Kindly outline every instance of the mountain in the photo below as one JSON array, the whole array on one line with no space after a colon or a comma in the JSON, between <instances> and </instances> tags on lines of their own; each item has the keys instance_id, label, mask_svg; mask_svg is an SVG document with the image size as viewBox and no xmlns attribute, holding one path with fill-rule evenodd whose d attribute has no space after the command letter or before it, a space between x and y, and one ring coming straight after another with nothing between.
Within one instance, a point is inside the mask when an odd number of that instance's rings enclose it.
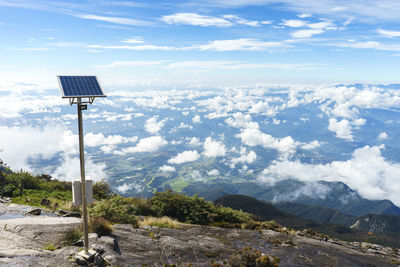
<instances>
[{"instance_id":1,"label":"mountain","mask_svg":"<svg viewBox=\"0 0 400 267\"><path fill-rule=\"evenodd\" d=\"M315 207L294 203L283 203L280 207L288 210L281 210L273 205L264 202L251 197L239 195L227 195L215 200L215 204L221 205L235 209L239 209L253 214L266 220L274 220L284 226L296 229L302 229L307 228L342 240L353 241L367 241L378 244L400 246L400 216L392 215L367 215L358 217L354 216L349 216L342 214L336 210L320 207ZM298 209L296 213L299 217L293 215L286 211L295 211ZM307 214L309 218L298 218ZM332 218L329 223L327 218ZM311 221L310 217L316 219ZM317 214L322 211L322 215Z\"/></svg>"},{"instance_id":2,"label":"mountain","mask_svg":"<svg viewBox=\"0 0 400 267\"><path fill-rule=\"evenodd\" d=\"M389 200L368 200L363 198L356 192L343 183L339 182L330 182L320 181L311 183L307 183L291 179L275 183L274 185L268 185L252 182L227 183L222 180L211 183L194 183L185 188L184 192L188 194L196 194L209 200L213 201L225 194L234 194L247 195L263 201L273 203L290 202L312 206L325 207L338 210L345 215L356 216L360 216L370 214L400 215L400 208L396 206ZM325 218L320 220L325 222ZM346 220L345 216L341 219Z\"/></svg>"},{"instance_id":3,"label":"mountain","mask_svg":"<svg viewBox=\"0 0 400 267\"><path fill-rule=\"evenodd\" d=\"M318 206L311 206L298 203L290 202L280 202L273 205L283 211L301 218L312 220L322 223L340 224L348 226L352 225L355 221L357 217L344 214L337 210L329 208Z\"/></svg>"}]
</instances>

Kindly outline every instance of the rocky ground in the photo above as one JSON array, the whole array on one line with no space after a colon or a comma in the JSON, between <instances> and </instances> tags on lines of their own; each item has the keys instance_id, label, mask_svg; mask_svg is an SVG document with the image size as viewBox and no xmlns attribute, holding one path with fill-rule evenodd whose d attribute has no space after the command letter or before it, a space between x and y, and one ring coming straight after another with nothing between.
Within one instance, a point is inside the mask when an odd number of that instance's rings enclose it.
<instances>
[{"instance_id":1,"label":"rocky ground","mask_svg":"<svg viewBox=\"0 0 400 267\"><path fill-rule=\"evenodd\" d=\"M265 230L249 230L229 229L192 225L183 225L178 229L161 228L145 226L140 228L134 228L130 225L114 225L113 236L98 237L94 234L90 235L91 246L104 261L114 266L140 266L144 264L156 266L161 266L166 263L184 266L191 263L195 266L209 266L212 260L222 263L239 249L246 246L250 246L264 253L280 258L279 266L394 266L400 262L400 256L397 250L367 243L335 241L305 231L299 232L283 230L279 231ZM44 250L45 245L58 242L65 232L79 226L81 222L79 218L68 218L51 215L29 216L22 215L33 208L27 206L8 204L0 204L0 266L76 266L75 255L83 248L71 246L61 248L54 251Z\"/></svg>"}]
</instances>

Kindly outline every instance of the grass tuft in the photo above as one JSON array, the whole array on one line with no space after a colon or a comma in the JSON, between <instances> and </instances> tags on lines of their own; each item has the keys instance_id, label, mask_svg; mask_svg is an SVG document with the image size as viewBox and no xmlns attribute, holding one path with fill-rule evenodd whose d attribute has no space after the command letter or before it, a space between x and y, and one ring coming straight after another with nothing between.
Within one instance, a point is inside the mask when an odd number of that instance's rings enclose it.
<instances>
[{"instance_id":1,"label":"grass tuft","mask_svg":"<svg viewBox=\"0 0 400 267\"><path fill-rule=\"evenodd\" d=\"M179 229L181 224L181 223L176 220L166 216L165 216L161 218L153 217L147 217L143 220L139 222L140 226L146 225L149 226L156 226L162 228L172 228Z\"/></svg>"}]
</instances>

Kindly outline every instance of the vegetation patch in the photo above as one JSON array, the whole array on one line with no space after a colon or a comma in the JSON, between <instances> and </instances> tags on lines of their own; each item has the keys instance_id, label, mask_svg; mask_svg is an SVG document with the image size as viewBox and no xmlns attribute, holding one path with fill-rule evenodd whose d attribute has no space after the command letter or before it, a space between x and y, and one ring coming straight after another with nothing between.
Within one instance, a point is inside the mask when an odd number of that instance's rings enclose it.
<instances>
[{"instance_id":1,"label":"vegetation patch","mask_svg":"<svg viewBox=\"0 0 400 267\"><path fill-rule=\"evenodd\" d=\"M228 262L229 266L234 267L252 266L257 267L277 267L280 260L278 257L273 257L260 252L261 251L253 249L250 247L244 247L243 249L239 250L233 255L229 258Z\"/></svg>"},{"instance_id":2,"label":"vegetation patch","mask_svg":"<svg viewBox=\"0 0 400 267\"><path fill-rule=\"evenodd\" d=\"M90 217L89 220L89 231L92 232L96 233L98 236L98 237L110 235L112 232L112 226L103 218L94 217Z\"/></svg>"},{"instance_id":3,"label":"vegetation patch","mask_svg":"<svg viewBox=\"0 0 400 267\"><path fill-rule=\"evenodd\" d=\"M148 226L154 226L162 228L170 228L179 229L181 224L181 223L176 220L166 216L164 216L160 218L154 217L147 217L140 221L139 224L141 226L147 225Z\"/></svg>"}]
</instances>

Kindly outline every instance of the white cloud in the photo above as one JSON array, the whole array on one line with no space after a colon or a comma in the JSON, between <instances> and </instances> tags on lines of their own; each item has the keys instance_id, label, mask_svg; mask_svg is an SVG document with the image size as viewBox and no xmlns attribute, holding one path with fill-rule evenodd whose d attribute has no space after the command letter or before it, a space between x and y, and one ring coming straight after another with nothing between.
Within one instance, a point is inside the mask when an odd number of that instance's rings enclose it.
<instances>
[{"instance_id":1,"label":"white cloud","mask_svg":"<svg viewBox=\"0 0 400 267\"><path fill-rule=\"evenodd\" d=\"M59 179L71 181L74 180L80 180L80 171L79 167L80 165L80 161L79 157L74 157L66 156L62 164L56 168L56 169L51 175L56 178ZM99 181L108 176L105 171L106 165L105 163L94 163L92 159L85 159L85 173L86 179L90 179L94 181Z\"/></svg>"},{"instance_id":2,"label":"white cloud","mask_svg":"<svg viewBox=\"0 0 400 267\"><path fill-rule=\"evenodd\" d=\"M227 118L225 121L228 125L237 128L253 128L258 129L259 127L258 123L257 122L253 122L252 119L251 115L247 114L243 114L243 113L238 112L234 114L233 113L232 117Z\"/></svg>"},{"instance_id":3,"label":"white cloud","mask_svg":"<svg viewBox=\"0 0 400 267\"><path fill-rule=\"evenodd\" d=\"M211 26L220 27L230 27L236 25L236 24L249 26L256 27L260 26L260 22L247 20L235 15L224 15L221 17L217 17L202 15L195 13L178 13L170 15L161 17L163 21L169 24L176 24L198 26L207 27Z\"/></svg>"},{"instance_id":4,"label":"white cloud","mask_svg":"<svg viewBox=\"0 0 400 267\"><path fill-rule=\"evenodd\" d=\"M174 157L170 158L168 161L168 163L173 164L181 164L198 160L200 157L199 153L195 150L190 150L192 151L185 151L178 154Z\"/></svg>"},{"instance_id":5,"label":"white cloud","mask_svg":"<svg viewBox=\"0 0 400 267\"><path fill-rule=\"evenodd\" d=\"M303 13L296 16L300 17L298 18L304 18L302 19L307 18L312 16L312 15L308 13Z\"/></svg>"},{"instance_id":6,"label":"white cloud","mask_svg":"<svg viewBox=\"0 0 400 267\"><path fill-rule=\"evenodd\" d=\"M146 121L144 126L146 131L151 134L155 134L159 132L163 127L164 126L167 119L162 119L164 120L157 121L158 117L159 116L155 116L153 117L152 117L147 120Z\"/></svg>"},{"instance_id":7,"label":"white cloud","mask_svg":"<svg viewBox=\"0 0 400 267\"><path fill-rule=\"evenodd\" d=\"M120 41L123 43L136 44L140 43L144 43L143 38L139 37L135 37L133 38L127 39Z\"/></svg>"},{"instance_id":8,"label":"white cloud","mask_svg":"<svg viewBox=\"0 0 400 267\"><path fill-rule=\"evenodd\" d=\"M168 51L179 50L175 47L169 46L161 46L146 44L148 45L103 45L93 44L91 45L87 45L86 48L93 49L100 49L119 50L127 50L138 51L155 50Z\"/></svg>"},{"instance_id":9,"label":"white cloud","mask_svg":"<svg viewBox=\"0 0 400 267\"><path fill-rule=\"evenodd\" d=\"M127 25L138 26L148 26L152 25L152 24L146 21L134 19L120 17L116 17L102 16L90 14L75 14L74 16L79 18L91 20L95 20L107 22L111 23Z\"/></svg>"},{"instance_id":10,"label":"white cloud","mask_svg":"<svg viewBox=\"0 0 400 267\"><path fill-rule=\"evenodd\" d=\"M60 152L68 154L74 154L78 153L78 136L73 134L72 132L61 127L56 127L48 126L44 128L36 128L28 126L23 127L0 127L0 149L4 149L1 153L1 158L13 168L18 169L26 169L31 170L26 160L30 157L33 157L37 155L41 155L45 158L50 158Z\"/></svg>"},{"instance_id":11,"label":"white cloud","mask_svg":"<svg viewBox=\"0 0 400 267\"><path fill-rule=\"evenodd\" d=\"M387 161L382 157L381 152L384 146L375 147L365 146L354 151L351 158L346 161L334 161L328 164L322 164L314 165L302 163L298 161L274 161L271 166L264 170L258 179L263 182L272 183L282 180L293 178L306 182L318 181L320 180L332 182L338 181L344 183L357 192L363 197L369 199L388 199L392 201L397 205L400 205L400 196L398 193L400 189L400 164Z\"/></svg>"},{"instance_id":12,"label":"white cloud","mask_svg":"<svg viewBox=\"0 0 400 267\"><path fill-rule=\"evenodd\" d=\"M178 13L170 15L161 17L163 21L169 24L180 24L197 26L201 26L205 27L209 26L224 27L228 27L233 26L233 23L225 19L221 18L208 16L200 15L196 13Z\"/></svg>"},{"instance_id":13,"label":"white cloud","mask_svg":"<svg viewBox=\"0 0 400 267\"><path fill-rule=\"evenodd\" d=\"M256 21L253 21L247 20L235 15L224 15L223 18L228 19L238 24L254 27L258 27L260 26L260 22ZM267 23L262 23L265 24Z\"/></svg>"},{"instance_id":14,"label":"white cloud","mask_svg":"<svg viewBox=\"0 0 400 267\"><path fill-rule=\"evenodd\" d=\"M340 121L336 120L338 119L333 118L329 119L329 124L328 128L330 131L335 132L337 138L341 138L349 141L353 141L352 128L349 121L346 118Z\"/></svg>"},{"instance_id":15,"label":"white cloud","mask_svg":"<svg viewBox=\"0 0 400 267\"><path fill-rule=\"evenodd\" d=\"M207 175L212 176L216 176L220 175L220 173L217 169L213 169L209 171L208 170Z\"/></svg>"},{"instance_id":16,"label":"white cloud","mask_svg":"<svg viewBox=\"0 0 400 267\"><path fill-rule=\"evenodd\" d=\"M313 36L314 35L320 34L324 33L324 30L314 29L306 29L304 30L299 30L292 33L291 34L292 37L295 38L309 38Z\"/></svg>"},{"instance_id":17,"label":"white cloud","mask_svg":"<svg viewBox=\"0 0 400 267\"><path fill-rule=\"evenodd\" d=\"M378 140L382 141L387 139L388 137L388 136L386 132L383 132L379 134L378 139Z\"/></svg>"},{"instance_id":18,"label":"white cloud","mask_svg":"<svg viewBox=\"0 0 400 267\"><path fill-rule=\"evenodd\" d=\"M250 164L254 162L257 158L257 154L253 151L249 151L247 154L247 150L244 148L242 148L240 152L241 156L238 158L233 158L232 161L233 164L242 163L246 163Z\"/></svg>"},{"instance_id":19,"label":"white cloud","mask_svg":"<svg viewBox=\"0 0 400 267\"><path fill-rule=\"evenodd\" d=\"M158 61L116 61L111 63L107 65L98 65L94 67L97 68L107 68L126 67L136 67L153 66L157 66L161 65L167 61L160 60Z\"/></svg>"},{"instance_id":20,"label":"white cloud","mask_svg":"<svg viewBox=\"0 0 400 267\"><path fill-rule=\"evenodd\" d=\"M104 145L116 145L124 143L132 142L132 143L136 142L138 138L137 136L131 137L129 138L118 135L110 135L106 137L101 133L95 134L91 132L90 132L86 134L85 134L84 138L85 142L85 146L92 147L94 147Z\"/></svg>"},{"instance_id":21,"label":"white cloud","mask_svg":"<svg viewBox=\"0 0 400 267\"><path fill-rule=\"evenodd\" d=\"M205 140L204 145L203 143L204 150L203 154L207 157L216 157L225 156L226 152L226 150L225 145L218 141L213 141L211 137L207 137Z\"/></svg>"},{"instance_id":22,"label":"white cloud","mask_svg":"<svg viewBox=\"0 0 400 267\"><path fill-rule=\"evenodd\" d=\"M144 186L138 184L132 183L129 184L125 183L121 185L117 187L116 186L117 191L118 191L123 194L131 190L136 191L134 192L139 193L143 191L144 190Z\"/></svg>"},{"instance_id":23,"label":"white cloud","mask_svg":"<svg viewBox=\"0 0 400 267\"><path fill-rule=\"evenodd\" d=\"M184 61L171 63L166 67L169 69L175 69L182 70L193 69L208 70L217 69L228 70L251 69L271 69L294 70L313 70L319 67L317 64L301 63L297 64L283 63L249 63L237 61Z\"/></svg>"},{"instance_id":24,"label":"white cloud","mask_svg":"<svg viewBox=\"0 0 400 267\"><path fill-rule=\"evenodd\" d=\"M346 119L339 121L334 118L329 119L329 124L328 129L331 131L335 132L336 136L336 137L344 139L349 141L353 141L352 129L352 125L355 126L361 126L365 124L366 120L361 118L350 121Z\"/></svg>"},{"instance_id":25,"label":"white cloud","mask_svg":"<svg viewBox=\"0 0 400 267\"><path fill-rule=\"evenodd\" d=\"M321 143L317 140L315 140L311 142L303 145L302 144L301 148L307 150L312 150L321 146Z\"/></svg>"},{"instance_id":26,"label":"white cloud","mask_svg":"<svg viewBox=\"0 0 400 267\"><path fill-rule=\"evenodd\" d=\"M382 35L389 38L393 38L400 37L400 31L392 31L380 29L378 29L377 32Z\"/></svg>"},{"instance_id":27,"label":"white cloud","mask_svg":"<svg viewBox=\"0 0 400 267\"><path fill-rule=\"evenodd\" d=\"M164 173L168 173L177 171L176 170L175 167L167 165L164 165L160 167L159 170Z\"/></svg>"},{"instance_id":28,"label":"white cloud","mask_svg":"<svg viewBox=\"0 0 400 267\"><path fill-rule=\"evenodd\" d=\"M277 48L281 49L288 46L287 44L279 42L270 41L264 42L266 41L261 41L257 39L241 38L242 39L223 40L219 40L213 41L208 44L204 45L193 46L193 49L205 50L226 51L238 51L242 50L247 51L263 51L272 49Z\"/></svg>"},{"instance_id":29,"label":"white cloud","mask_svg":"<svg viewBox=\"0 0 400 267\"><path fill-rule=\"evenodd\" d=\"M159 136L153 136L145 138L139 140L138 144L134 147L129 147L122 150L123 153L147 152L154 152L158 150L162 147L168 144L168 143L163 137Z\"/></svg>"},{"instance_id":30,"label":"white cloud","mask_svg":"<svg viewBox=\"0 0 400 267\"><path fill-rule=\"evenodd\" d=\"M307 21L299 20L283 20L281 24L281 25L289 27L296 28L303 27L307 25Z\"/></svg>"},{"instance_id":31,"label":"white cloud","mask_svg":"<svg viewBox=\"0 0 400 267\"><path fill-rule=\"evenodd\" d=\"M263 133L258 129L252 129L246 129L242 130L240 134L237 134L236 137L240 138L243 144L250 146L256 146L260 145L266 148L272 148L277 150L282 153L286 154L290 154L294 153L296 148L300 144L294 141L292 137L288 136L284 138L275 138L270 135Z\"/></svg>"},{"instance_id":32,"label":"white cloud","mask_svg":"<svg viewBox=\"0 0 400 267\"><path fill-rule=\"evenodd\" d=\"M199 115L195 115L192 119L193 123L201 123L202 121L201 122L201 117Z\"/></svg>"},{"instance_id":33,"label":"white cloud","mask_svg":"<svg viewBox=\"0 0 400 267\"><path fill-rule=\"evenodd\" d=\"M188 144L194 146L200 146L201 144L200 139L196 137L188 138L189 137L185 138L189 141Z\"/></svg>"},{"instance_id":34,"label":"white cloud","mask_svg":"<svg viewBox=\"0 0 400 267\"><path fill-rule=\"evenodd\" d=\"M186 124L182 122L178 125L178 127L176 128L183 129L193 129L193 126L189 125L190 124Z\"/></svg>"}]
</instances>

